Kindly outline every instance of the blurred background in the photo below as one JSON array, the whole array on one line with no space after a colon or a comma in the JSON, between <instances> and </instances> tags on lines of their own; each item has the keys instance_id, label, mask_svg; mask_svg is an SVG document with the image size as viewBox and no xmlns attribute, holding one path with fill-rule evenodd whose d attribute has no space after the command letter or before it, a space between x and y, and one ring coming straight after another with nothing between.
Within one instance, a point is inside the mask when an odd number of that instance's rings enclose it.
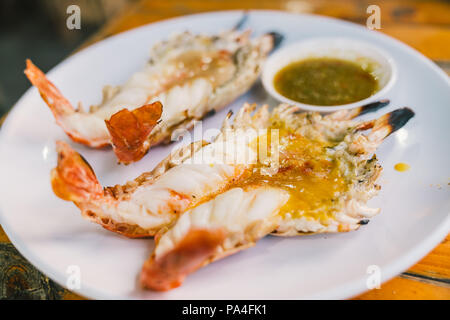
<instances>
[{"instance_id":1,"label":"blurred background","mask_svg":"<svg viewBox=\"0 0 450 320\"><path fill-rule=\"evenodd\" d=\"M106 22L136 0L0 0L0 117L10 109L30 85L22 73L25 66L25 58L31 58L46 72L75 50ZM77 4L82 9L82 28L78 30L69 30L66 26L66 19L70 15L66 12L68 5Z\"/></svg>"}]
</instances>

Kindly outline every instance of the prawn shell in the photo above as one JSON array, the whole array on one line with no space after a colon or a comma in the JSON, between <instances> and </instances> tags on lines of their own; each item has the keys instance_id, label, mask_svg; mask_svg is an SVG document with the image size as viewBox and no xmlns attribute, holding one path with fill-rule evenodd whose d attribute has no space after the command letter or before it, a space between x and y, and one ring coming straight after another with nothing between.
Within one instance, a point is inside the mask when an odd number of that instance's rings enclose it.
<instances>
[{"instance_id":1,"label":"prawn shell","mask_svg":"<svg viewBox=\"0 0 450 320\"><path fill-rule=\"evenodd\" d=\"M109 120L104 121L111 136L111 140L115 154L120 162L126 164L140 160L149 150L149 145L148 138L161 117L163 108L162 104L158 101L145 105L137 109L131 111L124 109L113 115Z\"/></svg>"},{"instance_id":2,"label":"prawn shell","mask_svg":"<svg viewBox=\"0 0 450 320\"><path fill-rule=\"evenodd\" d=\"M142 269L140 281L145 288L160 291L166 291L177 287L181 285L186 275L193 272L204 265L205 261L214 255L218 246L225 240L225 232L221 229L212 230L204 229L190 231L177 245L174 249L158 259L152 258L146 261Z\"/></svg>"},{"instance_id":3,"label":"prawn shell","mask_svg":"<svg viewBox=\"0 0 450 320\"><path fill-rule=\"evenodd\" d=\"M54 193L63 200L72 201L87 201L95 199L103 195L103 189L98 181L94 172L89 164L83 157L73 150L70 147L67 143L60 141L57 142L58 160L58 166L51 171L51 183Z\"/></svg>"}]
</instances>

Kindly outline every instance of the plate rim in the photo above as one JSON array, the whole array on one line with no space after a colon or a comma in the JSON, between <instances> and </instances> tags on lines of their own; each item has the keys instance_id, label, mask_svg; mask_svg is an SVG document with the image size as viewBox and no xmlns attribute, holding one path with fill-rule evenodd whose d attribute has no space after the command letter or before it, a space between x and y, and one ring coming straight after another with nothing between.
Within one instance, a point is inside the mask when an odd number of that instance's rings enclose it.
<instances>
[{"instance_id":1,"label":"plate rim","mask_svg":"<svg viewBox=\"0 0 450 320\"><path fill-rule=\"evenodd\" d=\"M166 24L176 20L187 20L191 18L212 15L222 15L250 13L272 13L298 17L305 16L324 21L332 21L365 30L367 32L375 32L380 39L389 41L407 51L423 62L445 82L450 86L450 77L430 59L415 49L395 38L383 33L372 30L368 30L362 25L352 22L322 15L307 13L293 13L281 10L253 9L249 10L219 10L183 15L153 22L115 34L90 45L70 55L57 64L45 74L50 75L70 62L78 55L85 54L106 42L113 41L125 37L130 33L152 26L156 27L161 24ZM393 263L389 263L385 268L381 276L381 284L385 283L419 261L427 254L441 241L446 237L450 230L450 213L443 223L411 250L396 258ZM10 241L23 257L31 263L38 270L63 288L67 289L64 279L66 278L63 273L52 268L35 254L29 251L26 245L19 240L20 236L13 232L6 221L6 215L3 211L0 200L0 224ZM361 277L340 285L324 290L324 292L300 299L349 299L369 290L364 286L366 278ZM105 294L90 286L83 285L81 289L69 289L84 298L103 300L116 299L136 299L128 296L118 296ZM18 112L20 104L30 96L36 88L30 86L9 111L0 129L0 147L4 145L5 132L12 121L12 115Z\"/></svg>"}]
</instances>

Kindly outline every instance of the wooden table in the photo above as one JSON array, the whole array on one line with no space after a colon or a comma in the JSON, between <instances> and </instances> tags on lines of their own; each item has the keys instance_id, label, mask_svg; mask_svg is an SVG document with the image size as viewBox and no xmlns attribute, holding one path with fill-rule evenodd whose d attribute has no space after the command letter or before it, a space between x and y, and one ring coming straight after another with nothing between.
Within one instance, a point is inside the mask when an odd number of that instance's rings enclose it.
<instances>
[{"instance_id":1,"label":"wooden table","mask_svg":"<svg viewBox=\"0 0 450 320\"><path fill-rule=\"evenodd\" d=\"M362 24L365 24L368 15L366 11L367 5L376 4L381 8L381 32L388 34L410 45L430 58L448 73L450 73L450 3L442 1L368 0L351 0L343 1L323 0L311 1L289 0L238 0L216 1L192 0L172 1L168 0L162 1L143 0L135 3L124 10L85 43L83 47L117 33L145 24L172 17L201 12L236 9L275 9L298 13L312 13L331 16ZM354 299L450 299L450 235L422 260L410 269L382 285L380 289L370 290ZM0 299L6 297L13 298L70 299L79 299L80 297L60 287L43 275L32 266L18 253L0 227Z\"/></svg>"}]
</instances>

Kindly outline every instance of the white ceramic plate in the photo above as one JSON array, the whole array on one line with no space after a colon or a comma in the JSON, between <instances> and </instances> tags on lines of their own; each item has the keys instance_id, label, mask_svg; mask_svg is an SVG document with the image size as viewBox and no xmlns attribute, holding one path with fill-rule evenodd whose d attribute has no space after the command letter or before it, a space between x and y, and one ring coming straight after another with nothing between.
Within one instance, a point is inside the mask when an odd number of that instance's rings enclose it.
<instances>
[{"instance_id":1,"label":"white ceramic plate","mask_svg":"<svg viewBox=\"0 0 450 320\"><path fill-rule=\"evenodd\" d=\"M383 208L381 214L357 231L343 234L309 236L293 238L266 237L253 248L214 263L191 275L180 288L164 293L141 291L137 284L137 277L144 261L152 250L153 240L132 240L119 236L81 218L76 206L55 197L49 184L49 173L55 162L54 143L56 139L69 140L54 121L50 112L34 87L23 96L12 111L1 130L0 145L0 196L1 224L13 243L26 258L44 273L63 286L67 284L69 266L78 266L81 273L81 288L74 291L91 298L206 299L288 299L311 298L347 298L367 290L368 266L378 265L383 282L406 269L430 251L449 231L449 180L450 176L449 151L450 88L448 77L429 60L405 45L384 35L347 22L315 16L290 14L271 11L252 11L246 25L257 34L276 29L287 37L283 45L318 36L343 36L370 42L389 52L397 63L399 78L390 95L391 105L370 117L407 105L417 113L407 125L384 142L377 154L384 168L381 193L370 204ZM171 33L188 29L194 32L217 32L231 27L241 18L242 12L220 12L183 17L146 26L110 38L71 56L50 72L49 76L72 102L82 101L85 106L101 101L101 87L107 84L118 85L145 63L151 45ZM154 167L169 151L170 147L156 147L140 162L127 166L118 166L111 150L96 151L71 143L90 161L103 185L122 183ZM229 107L203 123L203 129L219 126L228 109L237 110L244 101L273 103L258 83L252 90ZM411 164L411 170L400 174L392 166L401 161Z\"/></svg>"}]
</instances>

